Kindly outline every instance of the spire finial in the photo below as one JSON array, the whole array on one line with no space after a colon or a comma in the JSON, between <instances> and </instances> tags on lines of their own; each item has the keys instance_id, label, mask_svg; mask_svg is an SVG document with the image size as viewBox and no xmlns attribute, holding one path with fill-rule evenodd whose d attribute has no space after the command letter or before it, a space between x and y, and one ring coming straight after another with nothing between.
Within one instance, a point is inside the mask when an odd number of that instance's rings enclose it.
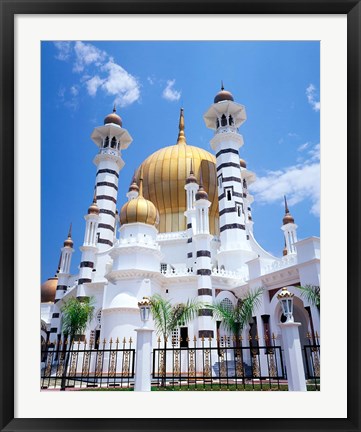
<instances>
[{"instance_id":1,"label":"spire finial","mask_svg":"<svg viewBox=\"0 0 361 432\"><path fill-rule=\"evenodd\" d=\"M116 113L116 105L114 102L113 109L113 113Z\"/></svg>"},{"instance_id":2,"label":"spire finial","mask_svg":"<svg viewBox=\"0 0 361 432\"><path fill-rule=\"evenodd\" d=\"M285 211L285 214L289 214L289 210L286 197L284 194Z\"/></svg>"},{"instance_id":3,"label":"spire finial","mask_svg":"<svg viewBox=\"0 0 361 432\"><path fill-rule=\"evenodd\" d=\"M57 270L55 275L57 278L58 273L59 274L61 266L62 253L60 253L60 254Z\"/></svg>"},{"instance_id":4,"label":"spire finial","mask_svg":"<svg viewBox=\"0 0 361 432\"><path fill-rule=\"evenodd\" d=\"M221 89L223 92L224 88L223 79L222 81L221 79Z\"/></svg>"},{"instance_id":5,"label":"spire finial","mask_svg":"<svg viewBox=\"0 0 361 432\"><path fill-rule=\"evenodd\" d=\"M143 196L143 168L142 164L140 169L139 184L139 196Z\"/></svg>"},{"instance_id":6,"label":"spire finial","mask_svg":"<svg viewBox=\"0 0 361 432\"><path fill-rule=\"evenodd\" d=\"M177 142L177 144L186 144L185 134L184 131L185 127L184 118L184 109L182 108L180 109L179 128L179 132Z\"/></svg>"},{"instance_id":7,"label":"spire finial","mask_svg":"<svg viewBox=\"0 0 361 432\"><path fill-rule=\"evenodd\" d=\"M71 238L72 236L72 223L70 223L70 225L68 233L68 238Z\"/></svg>"}]
</instances>

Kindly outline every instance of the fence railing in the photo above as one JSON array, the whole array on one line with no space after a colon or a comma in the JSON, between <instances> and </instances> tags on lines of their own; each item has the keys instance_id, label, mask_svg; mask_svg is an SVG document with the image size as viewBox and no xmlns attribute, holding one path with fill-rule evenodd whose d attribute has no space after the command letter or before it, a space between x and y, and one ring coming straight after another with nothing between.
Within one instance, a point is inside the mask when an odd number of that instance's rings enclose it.
<instances>
[{"instance_id":1,"label":"fence railing","mask_svg":"<svg viewBox=\"0 0 361 432\"><path fill-rule=\"evenodd\" d=\"M261 390L265 387L279 389L281 384L287 384L281 347L275 344L275 338L269 345L261 346L257 343L252 345L252 339L250 344L246 345L242 338L235 338L223 337L218 339L210 338L203 338L183 341L174 338L165 344L158 339L158 347L153 350L153 378L159 387L177 386L195 389L199 388L211 390L215 388L235 390L250 387Z\"/></svg>"},{"instance_id":2,"label":"fence railing","mask_svg":"<svg viewBox=\"0 0 361 432\"><path fill-rule=\"evenodd\" d=\"M308 344L303 346L304 354L304 359L306 379L313 382L316 390L320 390L320 347L319 336L317 331L314 336L309 333L307 333Z\"/></svg>"},{"instance_id":3,"label":"fence railing","mask_svg":"<svg viewBox=\"0 0 361 432\"><path fill-rule=\"evenodd\" d=\"M101 341L74 341L70 346L70 343L61 341L55 345L47 344L43 344L41 356L42 360L41 377L41 389L60 389L106 387L129 387L133 384L134 378L135 351L131 337L129 340L111 340L107 343L105 340Z\"/></svg>"}]
</instances>

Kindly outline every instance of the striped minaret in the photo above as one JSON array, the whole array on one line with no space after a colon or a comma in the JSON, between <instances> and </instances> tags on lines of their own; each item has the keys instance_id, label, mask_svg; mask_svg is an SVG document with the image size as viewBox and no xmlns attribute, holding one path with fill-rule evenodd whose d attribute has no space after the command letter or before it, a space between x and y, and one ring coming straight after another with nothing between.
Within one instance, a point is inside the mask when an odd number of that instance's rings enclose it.
<instances>
[{"instance_id":1,"label":"striped minaret","mask_svg":"<svg viewBox=\"0 0 361 432\"><path fill-rule=\"evenodd\" d=\"M287 255L296 254L296 249L295 244L297 241L297 225L296 225L293 217L290 213L287 202L286 196L284 196L285 210L285 215L283 219L283 224L281 228L284 233L285 240L287 252Z\"/></svg>"},{"instance_id":2,"label":"striped minaret","mask_svg":"<svg viewBox=\"0 0 361 432\"><path fill-rule=\"evenodd\" d=\"M253 183L256 179L255 174L247 168L247 165L244 159L240 159L241 175L243 191L243 198L244 204L245 218L246 230L247 234L253 233L253 225L254 223L252 218L251 205L254 200L253 196L249 193L249 185Z\"/></svg>"},{"instance_id":3,"label":"striped minaret","mask_svg":"<svg viewBox=\"0 0 361 432\"><path fill-rule=\"evenodd\" d=\"M119 173L124 165L121 155L121 150L126 149L132 141L132 139L127 130L122 127L122 119L116 113L115 107L112 113L107 116L104 120L104 125L95 128L91 136L92 139L99 148L99 152L93 161L97 167L96 179L97 201L99 209L99 220L97 234L98 249L101 252L113 246L114 238L114 228L115 222Z\"/></svg>"},{"instance_id":4,"label":"striped minaret","mask_svg":"<svg viewBox=\"0 0 361 432\"><path fill-rule=\"evenodd\" d=\"M198 290L197 292L199 301L205 304L212 304L212 300L213 296L212 291L211 268L211 256L210 245L212 237L209 231L209 208L211 203L208 199L208 195L204 189L201 180L198 191L195 196L196 226L193 237L195 258L196 262L197 284ZM198 337L202 337L206 338L214 336L214 323L211 309L205 307L198 311Z\"/></svg>"},{"instance_id":5,"label":"striped minaret","mask_svg":"<svg viewBox=\"0 0 361 432\"><path fill-rule=\"evenodd\" d=\"M60 327L61 321L60 310L56 303L63 297L67 290L67 285L70 274L71 259L74 252L72 236L72 223L70 226L67 239L64 242L63 247L61 250L61 254L58 273L58 283L54 303L51 321L51 326L49 339L50 343L56 343L58 337L61 333L61 329Z\"/></svg>"},{"instance_id":6,"label":"striped minaret","mask_svg":"<svg viewBox=\"0 0 361 432\"><path fill-rule=\"evenodd\" d=\"M196 194L198 190L198 183L193 171L192 161L191 159L190 173L186 180L185 188L186 192L186 196L187 210L183 213L186 217L187 221L187 268L190 269L194 268L195 257L193 257L193 252L194 248L193 241L193 234L196 228L196 219L195 198Z\"/></svg>"},{"instance_id":7,"label":"striped minaret","mask_svg":"<svg viewBox=\"0 0 361 432\"><path fill-rule=\"evenodd\" d=\"M77 298L81 300L87 296L84 284L92 282L92 273L95 266L95 259L97 251L97 238L99 214L99 210L96 197L97 193L95 188L92 204L89 206L87 214L84 216L86 223L85 234L83 244L80 248L82 253L81 258L79 276L78 281Z\"/></svg>"},{"instance_id":8,"label":"striped minaret","mask_svg":"<svg viewBox=\"0 0 361 432\"><path fill-rule=\"evenodd\" d=\"M258 256L252 251L246 230L245 206L240 167L239 149L243 144L243 138L238 132L238 128L246 119L245 107L235 102L231 93L224 90L222 84L222 89L216 96L213 103L204 116L205 122L208 128L215 130L215 134L210 143L216 155L220 225L220 238L221 246L218 255L218 266L228 270L238 270L244 266L246 262Z\"/></svg>"}]
</instances>

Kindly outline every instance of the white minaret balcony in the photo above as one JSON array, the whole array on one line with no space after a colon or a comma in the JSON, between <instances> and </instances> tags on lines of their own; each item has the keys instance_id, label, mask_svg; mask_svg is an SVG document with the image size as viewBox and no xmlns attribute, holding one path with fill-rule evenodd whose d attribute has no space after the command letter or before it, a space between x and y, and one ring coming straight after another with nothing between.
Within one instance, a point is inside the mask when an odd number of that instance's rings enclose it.
<instances>
[{"instance_id":1,"label":"white minaret balcony","mask_svg":"<svg viewBox=\"0 0 361 432\"><path fill-rule=\"evenodd\" d=\"M222 132L229 131L234 133L247 119L245 107L242 105L232 101L224 101L212 104L208 110L203 116L205 123L208 128L218 132Z\"/></svg>"}]
</instances>

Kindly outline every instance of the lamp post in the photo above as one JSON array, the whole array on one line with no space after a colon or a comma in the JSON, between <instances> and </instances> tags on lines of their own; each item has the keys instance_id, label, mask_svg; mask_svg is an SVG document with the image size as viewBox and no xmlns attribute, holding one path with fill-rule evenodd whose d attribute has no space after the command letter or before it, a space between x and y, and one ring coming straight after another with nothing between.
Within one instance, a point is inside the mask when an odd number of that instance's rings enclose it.
<instances>
[{"instance_id":1,"label":"lamp post","mask_svg":"<svg viewBox=\"0 0 361 432\"><path fill-rule=\"evenodd\" d=\"M282 288L281 292L277 296L277 297L281 305L282 311L286 318L285 322L279 324L282 334L284 353L287 372L288 387L289 391L305 391L307 390L305 378L305 374L298 328L302 324L294 322L293 309L294 294L290 292L287 288Z\"/></svg>"},{"instance_id":2,"label":"lamp post","mask_svg":"<svg viewBox=\"0 0 361 432\"><path fill-rule=\"evenodd\" d=\"M282 310L286 318L286 323L290 322L294 322L293 313L293 300L294 294L289 292L287 288L282 288L282 290L277 296L278 299L281 304Z\"/></svg>"},{"instance_id":3,"label":"lamp post","mask_svg":"<svg viewBox=\"0 0 361 432\"><path fill-rule=\"evenodd\" d=\"M141 328L135 329L137 333L136 371L135 378L134 391L151 391L151 361L152 339L153 330L147 327L150 316L151 302L148 297L144 297L138 304L140 313L140 317L143 324Z\"/></svg>"},{"instance_id":4,"label":"lamp post","mask_svg":"<svg viewBox=\"0 0 361 432\"><path fill-rule=\"evenodd\" d=\"M138 306L140 310L140 314L141 320L143 323L143 327L145 327L147 322L148 322L150 315L150 309L151 303L149 298L147 297L143 297L143 298L139 303L138 301Z\"/></svg>"}]
</instances>

